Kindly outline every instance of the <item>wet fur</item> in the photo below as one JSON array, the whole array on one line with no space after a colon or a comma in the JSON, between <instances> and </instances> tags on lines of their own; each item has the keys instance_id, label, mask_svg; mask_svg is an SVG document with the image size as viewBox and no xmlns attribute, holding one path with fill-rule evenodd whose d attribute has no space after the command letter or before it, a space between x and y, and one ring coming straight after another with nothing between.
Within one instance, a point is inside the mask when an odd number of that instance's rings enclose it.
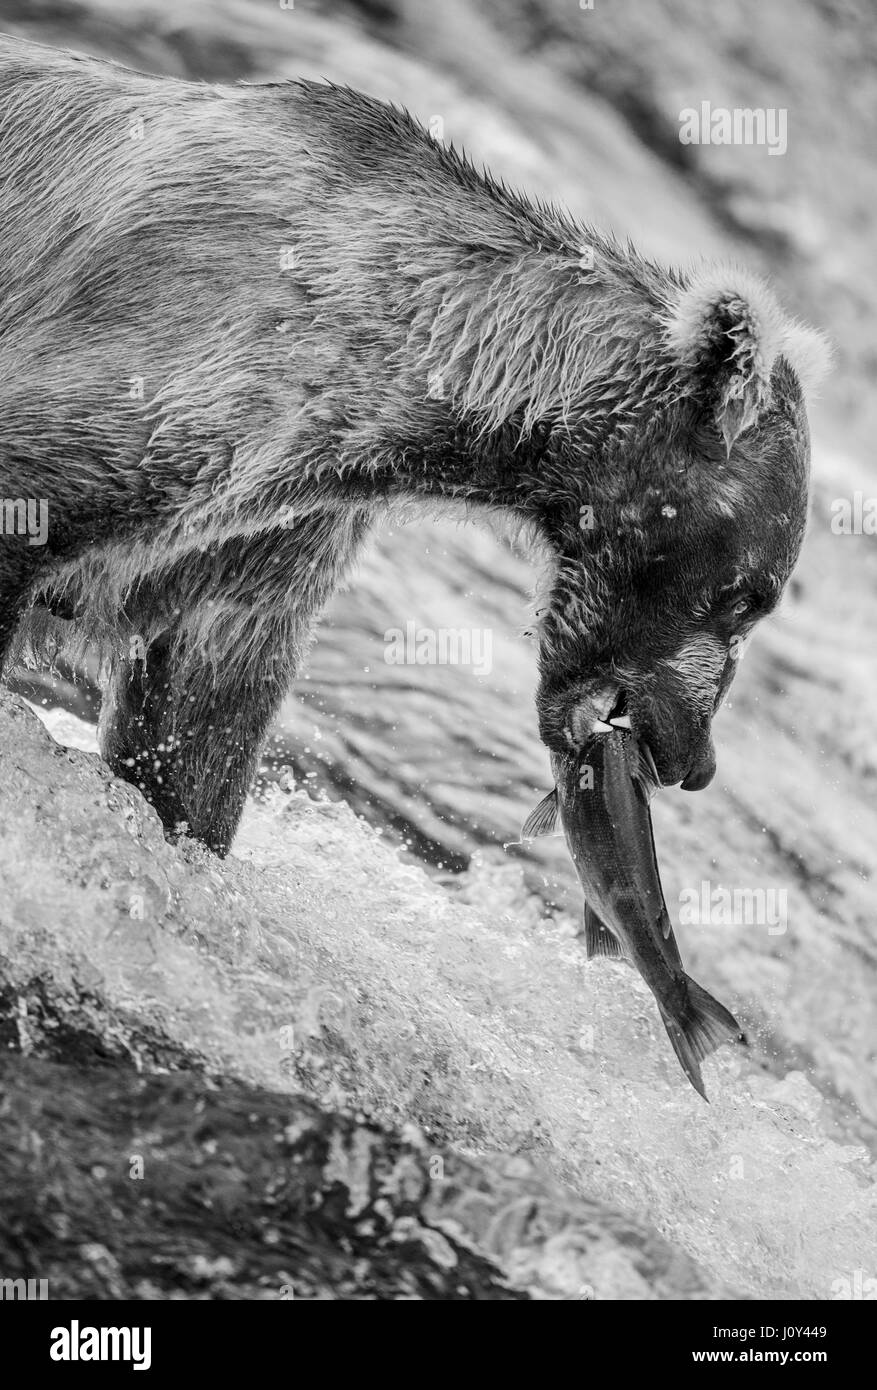
<instances>
[{"instance_id":1,"label":"wet fur","mask_svg":"<svg viewBox=\"0 0 877 1390\"><path fill-rule=\"evenodd\" d=\"M236 87L196 86L0 37L0 496L49 499L49 543L42 549L5 536L0 551L0 662L37 661L99 649L107 690L101 722L102 750L116 772L141 786L171 830L181 823L220 853L229 847L266 729L306 650L316 615L348 570L375 519L401 499L492 508L538 535L551 557L547 610L540 619L542 733L550 747L562 743L576 680L612 655L613 673L653 671L673 650L645 649L606 617L636 600L636 572L661 545L681 568L666 584L697 588L684 572L685 553L754 501L783 509L786 495L753 447L727 455L720 439L732 408L750 431L773 412L767 451L797 450L795 497L806 485L800 381L820 352L813 336L788 324L763 285L671 273L552 209L519 198L434 140L407 114L340 87L302 82ZM756 349L741 327L729 353L720 324L740 307L771 330ZM661 540L660 505L682 507L686 532ZM601 518L593 536L580 529L580 506L596 500ZM784 572L799 540L794 516L775 566ZM594 250L594 269L582 269L582 247Z\"/></svg>"}]
</instances>

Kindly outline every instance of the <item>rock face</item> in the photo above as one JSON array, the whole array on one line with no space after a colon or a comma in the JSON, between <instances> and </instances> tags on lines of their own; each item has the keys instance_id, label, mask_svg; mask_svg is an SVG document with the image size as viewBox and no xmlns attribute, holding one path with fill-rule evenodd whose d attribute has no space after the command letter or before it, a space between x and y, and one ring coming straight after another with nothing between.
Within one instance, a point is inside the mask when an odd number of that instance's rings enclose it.
<instances>
[{"instance_id":1,"label":"rock face","mask_svg":"<svg viewBox=\"0 0 877 1390\"><path fill-rule=\"evenodd\" d=\"M188 1073L142 1077L130 1062L109 1059L101 1039L67 1033L80 1052L95 1045L95 1064L64 1065L8 1056L0 1063L0 1091L3 1101L0 1215L5 1237L3 1277L27 1279L37 1269L55 1299L244 1298L248 1299L343 1298L511 1299L527 1297L510 1289L494 1263L427 1221L423 1213L430 1181L424 1160L410 1145L357 1121L322 1113L308 1102Z\"/></svg>"}]
</instances>

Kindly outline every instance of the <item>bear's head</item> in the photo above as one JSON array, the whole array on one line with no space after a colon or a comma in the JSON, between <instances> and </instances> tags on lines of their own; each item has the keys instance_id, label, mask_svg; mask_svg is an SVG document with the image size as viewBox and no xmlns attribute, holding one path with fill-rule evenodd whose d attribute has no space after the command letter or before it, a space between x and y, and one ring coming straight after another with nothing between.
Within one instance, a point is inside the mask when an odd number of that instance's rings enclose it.
<instances>
[{"instance_id":1,"label":"bear's head","mask_svg":"<svg viewBox=\"0 0 877 1390\"><path fill-rule=\"evenodd\" d=\"M627 715L636 734L649 745L662 782L694 790L706 785L716 770L710 723L734 676L743 645L759 620L776 608L800 552L807 518L810 446L803 394L825 369L828 354L821 336L783 316L768 288L744 272L713 270L670 282L652 301L635 338L628 302L611 321L608 365L583 398L579 431L571 426L546 451L543 476L553 478L539 522L552 556L548 589L539 615L540 679L537 702L542 740L557 753L584 746L598 721Z\"/></svg>"}]
</instances>

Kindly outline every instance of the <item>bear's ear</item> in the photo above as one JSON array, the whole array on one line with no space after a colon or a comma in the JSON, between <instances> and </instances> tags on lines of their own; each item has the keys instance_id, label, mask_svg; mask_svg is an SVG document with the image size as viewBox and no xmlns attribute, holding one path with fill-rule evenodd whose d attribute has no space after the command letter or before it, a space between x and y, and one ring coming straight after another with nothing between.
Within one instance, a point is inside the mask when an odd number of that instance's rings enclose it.
<instances>
[{"instance_id":1,"label":"bear's ear","mask_svg":"<svg viewBox=\"0 0 877 1390\"><path fill-rule=\"evenodd\" d=\"M827 371L830 354L824 337L785 316L767 286L746 271L718 268L697 272L667 305L664 320L666 344L683 375L692 378L696 393L712 411L728 453L737 437L757 421L769 398L773 366L781 355L795 371L803 390L811 389Z\"/></svg>"}]
</instances>

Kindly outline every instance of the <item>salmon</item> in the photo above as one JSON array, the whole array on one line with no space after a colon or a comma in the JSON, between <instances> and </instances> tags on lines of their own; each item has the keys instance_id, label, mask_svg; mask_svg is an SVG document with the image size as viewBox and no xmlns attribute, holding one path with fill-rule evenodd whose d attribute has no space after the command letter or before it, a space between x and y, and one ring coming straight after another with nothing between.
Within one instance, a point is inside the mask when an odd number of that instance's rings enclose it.
<instances>
[{"instance_id":1,"label":"salmon","mask_svg":"<svg viewBox=\"0 0 877 1390\"><path fill-rule=\"evenodd\" d=\"M700 1064L720 1043L746 1040L735 1017L685 972L667 910L659 875L649 804L660 783L651 754L628 729L606 726L576 755L551 755L556 786L535 809L522 828L523 840L554 831L559 819L585 895L584 934L587 956L625 959L635 966L655 997L665 1028L685 1075L703 1098L707 1100Z\"/></svg>"}]
</instances>

